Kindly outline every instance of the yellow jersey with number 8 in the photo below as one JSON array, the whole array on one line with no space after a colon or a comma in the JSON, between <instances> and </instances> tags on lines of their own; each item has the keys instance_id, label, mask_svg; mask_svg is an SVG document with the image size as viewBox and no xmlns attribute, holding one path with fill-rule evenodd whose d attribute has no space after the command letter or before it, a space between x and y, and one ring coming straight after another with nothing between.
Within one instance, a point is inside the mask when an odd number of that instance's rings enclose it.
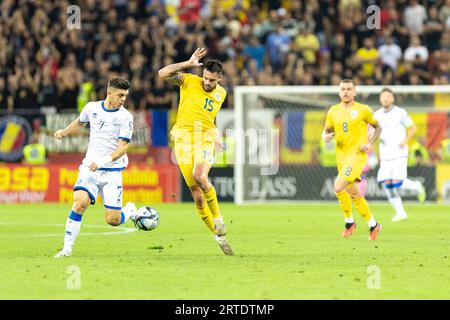
<instances>
[{"instance_id":1,"label":"yellow jersey with number 8","mask_svg":"<svg viewBox=\"0 0 450 320\"><path fill-rule=\"evenodd\" d=\"M180 100L177 115L176 122L170 133L176 137L188 133L192 135L194 130L204 132L211 132L216 129L214 121L226 97L226 90L218 84L215 89L210 92L205 91L203 87L202 78L196 75L185 73L183 81L180 87Z\"/></svg>"},{"instance_id":2,"label":"yellow jersey with number 8","mask_svg":"<svg viewBox=\"0 0 450 320\"><path fill-rule=\"evenodd\" d=\"M350 158L356 160L367 160L367 153L359 151L360 146L368 143L368 129L367 124L376 125L379 123L374 119L372 110L369 106L356 102L355 101L351 107L345 107L341 104L333 105L329 110L327 114L325 127L334 131L334 137L336 144L336 155L338 163L347 161Z\"/></svg>"}]
</instances>

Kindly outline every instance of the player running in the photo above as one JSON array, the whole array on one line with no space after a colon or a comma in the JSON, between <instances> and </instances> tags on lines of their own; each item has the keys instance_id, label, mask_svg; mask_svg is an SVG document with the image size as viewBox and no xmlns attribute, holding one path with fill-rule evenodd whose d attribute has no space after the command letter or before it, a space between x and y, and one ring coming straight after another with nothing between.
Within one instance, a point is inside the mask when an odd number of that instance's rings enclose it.
<instances>
[{"instance_id":1,"label":"player running","mask_svg":"<svg viewBox=\"0 0 450 320\"><path fill-rule=\"evenodd\" d=\"M60 129L55 132L54 136L59 139L74 133L89 123L90 127L90 136L88 150L79 168L79 175L74 187L73 202L72 210L67 218L63 249L54 258L71 256L73 245L80 230L82 217L89 205L94 204L99 193L102 197L105 210L105 221L112 226L117 226L136 216L136 206L130 202L122 209L122 195L123 191L121 171L127 167L128 159L126 154L133 130L133 115L125 109L123 105L129 92L130 84L126 79L118 77L109 79L106 100L87 103L77 119L72 122L64 129Z\"/></svg>"},{"instance_id":2,"label":"player running","mask_svg":"<svg viewBox=\"0 0 450 320\"><path fill-rule=\"evenodd\" d=\"M201 77L188 73L180 72L186 69L203 66L199 61L206 55L206 49L198 48L188 61L169 65L159 70L159 77L180 87L180 99L176 122L171 132L171 136L174 142L175 155L182 174L192 194L198 212L201 218L213 234L223 252L228 255L233 255L232 249L225 238L226 228L220 211L215 188L208 180L208 175L214 160L214 150L223 151L223 145L218 136L218 132L215 123L215 118L225 100L227 93L225 89L219 85L223 72L221 63L215 60L206 61L203 68L203 76Z\"/></svg>"},{"instance_id":3,"label":"player running","mask_svg":"<svg viewBox=\"0 0 450 320\"><path fill-rule=\"evenodd\" d=\"M354 101L356 94L353 80L341 80L339 87L339 96L341 100L339 104L332 106L327 113L325 126L322 137L327 144L334 137L336 140L336 155L337 159L338 175L335 181L334 189L340 205L345 217L345 228L342 234L343 238L349 237L355 229L356 225L352 215L352 200L355 205L356 209L367 222L370 230L369 240L375 240L381 228L374 218L364 197L361 196L360 189L358 185L361 180L361 174L367 162L367 153L380 134L381 129L377 122L373 117L372 111L369 106ZM372 125L375 129L370 138L368 138L368 124Z\"/></svg>"},{"instance_id":4,"label":"player running","mask_svg":"<svg viewBox=\"0 0 450 320\"><path fill-rule=\"evenodd\" d=\"M377 179L384 185L385 192L389 201L396 213L392 220L394 222L407 219L407 214L404 209L401 198L398 192L399 188L415 191L422 203L426 198L425 190L421 182L407 179L408 143L417 131L417 127L409 116L406 110L394 105L395 98L393 93L389 88L384 88L380 94L380 102L383 107L375 112L374 117L378 122L382 129L379 150L380 166Z\"/></svg>"}]
</instances>

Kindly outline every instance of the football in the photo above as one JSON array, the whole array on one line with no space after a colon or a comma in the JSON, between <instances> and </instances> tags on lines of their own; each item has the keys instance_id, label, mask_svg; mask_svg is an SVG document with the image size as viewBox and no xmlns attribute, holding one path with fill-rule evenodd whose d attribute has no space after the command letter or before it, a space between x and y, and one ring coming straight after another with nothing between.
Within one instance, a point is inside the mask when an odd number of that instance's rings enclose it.
<instances>
[{"instance_id":1,"label":"football","mask_svg":"<svg viewBox=\"0 0 450 320\"><path fill-rule=\"evenodd\" d=\"M141 230L148 231L155 229L158 226L159 222L159 214L157 210L151 207L147 206L138 209L138 214L135 223L137 228Z\"/></svg>"}]
</instances>

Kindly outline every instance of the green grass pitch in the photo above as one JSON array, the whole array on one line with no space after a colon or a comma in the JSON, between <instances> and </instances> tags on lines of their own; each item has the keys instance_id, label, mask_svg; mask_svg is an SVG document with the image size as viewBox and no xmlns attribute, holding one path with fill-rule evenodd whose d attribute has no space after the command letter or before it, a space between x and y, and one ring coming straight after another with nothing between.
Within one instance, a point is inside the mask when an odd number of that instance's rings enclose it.
<instances>
[{"instance_id":1,"label":"green grass pitch","mask_svg":"<svg viewBox=\"0 0 450 320\"><path fill-rule=\"evenodd\" d=\"M228 238L235 252L235 256L230 257L223 254L195 212L193 204L163 204L154 206L160 211L161 218L159 227L151 232L133 231L132 221L117 229L104 223L102 202L89 208L84 217L81 232L76 242L72 258L54 259L54 255L62 246L65 221L71 205L1 205L0 210L0 299L232 299L450 299L450 206L430 204L406 204L410 217L408 221L391 223L392 210L388 204L371 204L372 210L383 227L378 239L370 243L366 223L355 214L358 224L355 234L349 239L339 238L344 224L337 204L267 205L236 206L231 204L220 204L228 227Z\"/></svg>"}]
</instances>

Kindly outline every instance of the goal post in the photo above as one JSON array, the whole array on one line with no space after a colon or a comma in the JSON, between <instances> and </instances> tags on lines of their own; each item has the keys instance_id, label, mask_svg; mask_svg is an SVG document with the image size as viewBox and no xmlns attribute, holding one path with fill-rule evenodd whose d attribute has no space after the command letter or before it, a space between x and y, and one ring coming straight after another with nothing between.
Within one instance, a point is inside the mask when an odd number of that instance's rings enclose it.
<instances>
[{"instance_id":1,"label":"goal post","mask_svg":"<svg viewBox=\"0 0 450 320\"><path fill-rule=\"evenodd\" d=\"M334 151L320 140L327 110L331 105L339 103L339 88L335 86L236 86L234 90L234 128L235 150L234 177L235 181L234 202L238 204L253 202L321 200L334 200L333 183L337 172L332 155ZM450 110L450 86L356 86L357 101L369 105L374 111L381 107L379 103L379 94L383 88L388 87L394 92L396 100L395 104L408 110L419 130L411 143L424 145L430 152L426 163L412 157L408 169L408 175L423 182L428 190L428 200L437 200L439 191L436 185L436 162L433 158L433 153L445 135L446 130L450 125L447 114ZM369 158L366 175L367 198L372 199L385 199L384 192L376 180L377 160L376 151ZM413 194L403 194L406 199L416 199Z\"/></svg>"}]
</instances>

